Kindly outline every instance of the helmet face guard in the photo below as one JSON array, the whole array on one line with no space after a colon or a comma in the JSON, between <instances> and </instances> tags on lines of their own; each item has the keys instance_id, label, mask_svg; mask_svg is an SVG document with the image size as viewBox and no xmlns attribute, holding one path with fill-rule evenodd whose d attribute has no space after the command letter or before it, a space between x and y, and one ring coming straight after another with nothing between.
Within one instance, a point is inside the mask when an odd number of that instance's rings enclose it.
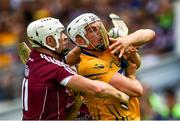
<instances>
[{"instance_id":1,"label":"helmet face guard","mask_svg":"<svg viewBox=\"0 0 180 121\"><path fill-rule=\"evenodd\" d=\"M78 46L81 47L86 48L90 46L91 46L91 50L103 51L104 50L109 46L109 41L107 32L104 26L99 17L98 18L95 14L89 13L85 13L87 14L83 14L74 19L68 26L67 28L67 32L72 41ZM80 37L83 42L79 43L76 39Z\"/></svg>"},{"instance_id":2,"label":"helmet face guard","mask_svg":"<svg viewBox=\"0 0 180 121\"><path fill-rule=\"evenodd\" d=\"M92 46L94 50L101 51L103 51L108 47L109 43L107 32L102 22L100 21L96 21L94 22L89 24L85 27L86 33L84 37L83 37L85 41L87 41L89 45L91 45Z\"/></svg>"},{"instance_id":3,"label":"helmet face guard","mask_svg":"<svg viewBox=\"0 0 180 121\"><path fill-rule=\"evenodd\" d=\"M104 46L107 48L109 45L109 40L107 31L103 24L101 22L100 33L102 37Z\"/></svg>"}]
</instances>

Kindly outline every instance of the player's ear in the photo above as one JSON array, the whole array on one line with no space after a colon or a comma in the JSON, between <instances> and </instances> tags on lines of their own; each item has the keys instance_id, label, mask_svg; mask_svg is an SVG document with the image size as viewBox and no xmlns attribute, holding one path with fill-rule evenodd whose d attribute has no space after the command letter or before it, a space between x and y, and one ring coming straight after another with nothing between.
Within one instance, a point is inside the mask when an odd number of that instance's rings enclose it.
<instances>
[{"instance_id":1,"label":"player's ear","mask_svg":"<svg viewBox=\"0 0 180 121\"><path fill-rule=\"evenodd\" d=\"M52 37L54 36L47 36L46 39L46 44L54 48L55 46L56 48L56 44L57 44L54 38Z\"/></svg>"},{"instance_id":2,"label":"player's ear","mask_svg":"<svg viewBox=\"0 0 180 121\"><path fill-rule=\"evenodd\" d=\"M85 43L84 39L79 35L77 35L76 38L76 42L80 45L84 45Z\"/></svg>"}]
</instances>

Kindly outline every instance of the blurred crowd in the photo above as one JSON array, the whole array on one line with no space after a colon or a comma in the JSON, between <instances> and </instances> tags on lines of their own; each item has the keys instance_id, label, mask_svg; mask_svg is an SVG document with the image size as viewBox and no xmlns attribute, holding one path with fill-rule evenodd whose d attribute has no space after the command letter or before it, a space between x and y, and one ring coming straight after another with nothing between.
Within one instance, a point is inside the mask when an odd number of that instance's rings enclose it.
<instances>
[{"instance_id":1,"label":"blurred crowd","mask_svg":"<svg viewBox=\"0 0 180 121\"><path fill-rule=\"evenodd\" d=\"M23 66L20 61L18 57L17 50L17 44L24 41L29 44L26 37L26 28L29 23L34 20L45 17L49 16L59 18L62 23L66 26L72 19L79 15L83 13L89 12L94 13L100 17L103 21L108 31L112 26L111 19L107 16L111 13L114 13L119 15L124 20L128 27L130 33L142 28L150 28L156 32L156 36L155 41L149 44L144 46L141 50L142 56L147 55L153 54L157 56L161 54L173 51L174 47L173 28L174 19L173 6L173 0L1 0L0 3L0 101L7 99L13 99L20 96L21 88L21 81L23 77ZM147 94L143 99L143 106L142 113L144 119L150 119L157 118L161 119L165 118L170 115L171 109L167 106L167 115L163 117L160 112L154 113L153 104L150 100L151 95ZM74 45L69 42L68 47L73 49ZM150 109L146 111L147 108Z\"/></svg>"},{"instance_id":2,"label":"blurred crowd","mask_svg":"<svg viewBox=\"0 0 180 121\"><path fill-rule=\"evenodd\" d=\"M141 117L144 120L180 120L180 104L178 101L178 94L175 88L169 87L166 88L162 90L163 94L153 90L147 85L143 85L144 90L143 95L140 99Z\"/></svg>"}]
</instances>

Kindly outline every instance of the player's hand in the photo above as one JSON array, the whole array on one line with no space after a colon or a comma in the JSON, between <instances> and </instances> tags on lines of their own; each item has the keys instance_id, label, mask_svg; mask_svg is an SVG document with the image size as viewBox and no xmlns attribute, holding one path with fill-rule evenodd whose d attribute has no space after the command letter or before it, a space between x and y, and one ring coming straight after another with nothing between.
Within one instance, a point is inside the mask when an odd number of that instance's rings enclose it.
<instances>
[{"instance_id":1,"label":"player's hand","mask_svg":"<svg viewBox=\"0 0 180 121\"><path fill-rule=\"evenodd\" d=\"M128 59L134 56L135 56L136 52L138 52L138 51L134 46L130 45L124 52L123 57L126 59Z\"/></svg>"},{"instance_id":2,"label":"player's hand","mask_svg":"<svg viewBox=\"0 0 180 121\"><path fill-rule=\"evenodd\" d=\"M121 58L125 51L128 47L129 45L129 41L126 40L126 37L121 37L117 38L109 38L110 42L112 43L109 47L110 50L112 54L115 54L117 51L119 54L119 58Z\"/></svg>"},{"instance_id":3,"label":"player's hand","mask_svg":"<svg viewBox=\"0 0 180 121\"><path fill-rule=\"evenodd\" d=\"M139 51L134 47L135 46L130 45L129 46L125 51L126 52L129 54L132 54Z\"/></svg>"}]
</instances>

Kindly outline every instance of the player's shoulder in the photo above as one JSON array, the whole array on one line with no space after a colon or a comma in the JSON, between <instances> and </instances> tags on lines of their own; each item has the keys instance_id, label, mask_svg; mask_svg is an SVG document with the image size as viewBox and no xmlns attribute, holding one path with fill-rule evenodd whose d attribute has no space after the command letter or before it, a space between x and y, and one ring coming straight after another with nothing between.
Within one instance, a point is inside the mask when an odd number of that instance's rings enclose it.
<instances>
[{"instance_id":1,"label":"player's shoulder","mask_svg":"<svg viewBox=\"0 0 180 121\"><path fill-rule=\"evenodd\" d=\"M47 63L44 67L46 71L53 72L54 73L58 72L57 73L61 72L60 73L64 72L68 72L72 74L76 74L76 72L70 68L70 66L66 64L65 63L58 60L50 56L44 54L40 54L41 58L45 60L44 61L48 62Z\"/></svg>"},{"instance_id":2,"label":"player's shoulder","mask_svg":"<svg viewBox=\"0 0 180 121\"><path fill-rule=\"evenodd\" d=\"M78 67L78 72L83 75L91 74L95 74L100 73L107 71L107 69L108 65L106 61L93 57L88 57L84 58L81 58L81 61Z\"/></svg>"},{"instance_id":3,"label":"player's shoulder","mask_svg":"<svg viewBox=\"0 0 180 121\"><path fill-rule=\"evenodd\" d=\"M85 68L88 67L93 67L97 65L105 65L103 66L107 65L106 61L103 60L95 57L83 55L82 54L80 64L78 65L85 67Z\"/></svg>"},{"instance_id":4,"label":"player's shoulder","mask_svg":"<svg viewBox=\"0 0 180 121\"><path fill-rule=\"evenodd\" d=\"M69 66L64 63L52 57L45 54L40 53L42 54L40 54L41 59L44 59L42 60L48 63L48 65L53 66L58 68L61 67L65 67Z\"/></svg>"}]
</instances>

